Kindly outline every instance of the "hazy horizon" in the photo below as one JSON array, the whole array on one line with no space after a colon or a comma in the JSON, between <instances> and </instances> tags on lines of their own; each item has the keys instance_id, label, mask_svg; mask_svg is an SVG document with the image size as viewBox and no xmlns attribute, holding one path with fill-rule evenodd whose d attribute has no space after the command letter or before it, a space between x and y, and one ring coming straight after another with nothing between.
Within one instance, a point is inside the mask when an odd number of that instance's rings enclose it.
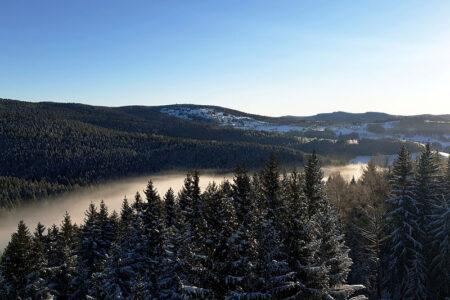
<instances>
[{"instance_id":1,"label":"hazy horizon","mask_svg":"<svg viewBox=\"0 0 450 300\"><path fill-rule=\"evenodd\" d=\"M214 104L210 104L188 103L190 102L182 103L177 103L155 104L154 105L136 104L130 103L126 105L106 105L86 103L80 102L70 101L66 101L36 100L36 101L24 99L14 99L0 96L0 99L6 99L11 100L38 103L55 103L78 104L95 106L104 107L118 107L137 106L150 107L159 106L182 105L188 105L211 106L218 106L239 111L244 113L253 114L258 114L251 111L246 111L238 108L222 105ZM450 113L439 113L433 114L429 113L407 114L392 114L388 112L384 111L353 111L335 110L333 111L322 111L315 114L286 114L282 115L266 114L260 114L258 115L273 117L285 117L289 116L294 117L305 117L314 116L320 114L327 114L336 113L340 112L353 114L374 113L384 113L392 115L404 116L427 115L446 115L450 114Z\"/></svg>"}]
</instances>

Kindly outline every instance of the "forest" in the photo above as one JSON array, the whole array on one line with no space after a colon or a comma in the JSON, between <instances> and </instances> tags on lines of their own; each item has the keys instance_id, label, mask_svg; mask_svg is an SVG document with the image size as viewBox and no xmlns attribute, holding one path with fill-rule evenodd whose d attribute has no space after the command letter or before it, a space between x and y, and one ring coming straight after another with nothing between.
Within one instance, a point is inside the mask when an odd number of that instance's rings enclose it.
<instances>
[{"instance_id":1,"label":"forest","mask_svg":"<svg viewBox=\"0 0 450 300\"><path fill-rule=\"evenodd\" d=\"M104 203L88 206L83 224L74 225L66 212L61 225L45 228L41 223L32 231L21 221L1 257L0 270L0 298L6 299L444 299L449 296L450 166L428 144L414 161L406 147L402 147L393 165L387 169L379 168L371 160L360 179L347 182L338 173L324 180L319 159L315 152L308 156L302 169L285 172L273 155L262 170L251 175L244 165L237 167L232 181L211 184L202 192L199 186L199 174L196 170L187 175L182 189L177 195L171 188L161 197L150 179L143 195L137 192L134 199L124 199L121 212L110 212Z\"/></svg>"},{"instance_id":2,"label":"forest","mask_svg":"<svg viewBox=\"0 0 450 300\"><path fill-rule=\"evenodd\" d=\"M233 170L236 165L245 163L250 170L262 168L270 153L274 153L282 166L303 165L305 154L315 149L324 164L343 164L353 157L360 155L394 154L401 145L406 145L411 152L418 152L421 147L415 143L388 139L378 140L362 139L356 144L349 144L346 139L354 138L342 136L335 140L308 137L308 131L300 137L294 133L286 134L238 129L209 125L178 118L161 113L157 107L103 107L69 103L53 103L47 102L35 103L4 99L0 99L0 182L0 208L10 209L28 201L34 201L66 191L74 190L79 187L128 176L145 175L159 171L197 169ZM318 132L325 137L331 133Z\"/></svg>"}]
</instances>

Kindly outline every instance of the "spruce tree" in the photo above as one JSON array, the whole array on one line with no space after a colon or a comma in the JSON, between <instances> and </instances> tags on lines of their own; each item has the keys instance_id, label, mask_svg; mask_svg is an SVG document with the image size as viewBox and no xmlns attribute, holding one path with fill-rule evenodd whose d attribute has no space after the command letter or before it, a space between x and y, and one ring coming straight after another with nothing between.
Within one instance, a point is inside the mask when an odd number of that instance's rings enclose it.
<instances>
[{"instance_id":1,"label":"spruce tree","mask_svg":"<svg viewBox=\"0 0 450 300\"><path fill-rule=\"evenodd\" d=\"M163 234L165 239L164 244L164 252L162 258L162 262L159 267L161 276L159 280L160 292L160 298L165 299L181 298L180 291L180 277L178 276L180 272L180 260L179 253L180 247L183 218L181 214L172 188L169 188L164 197L164 220L165 226Z\"/></svg>"},{"instance_id":2,"label":"spruce tree","mask_svg":"<svg viewBox=\"0 0 450 300\"><path fill-rule=\"evenodd\" d=\"M348 274L350 270L351 260L348 256L349 249L345 244L338 213L328 198L323 181L323 173L320 166L319 160L314 150L305 168L304 192L308 207L308 216L314 220L319 226L319 233L320 245L318 254L318 258L322 265L319 267L325 267L328 280L327 284L322 284L327 294L340 298L345 298L359 287L344 287Z\"/></svg>"},{"instance_id":3,"label":"spruce tree","mask_svg":"<svg viewBox=\"0 0 450 300\"><path fill-rule=\"evenodd\" d=\"M435 281L435 290L436 297L443 298L450 295L450 289L448 285L450 281L450 159L449 159L445 175L441 183L443 192L438 203L432 206L432 214L430 217L430 229L431 243L434 256L431 262L432 274L434 277L439 279Z\"/></svg>"},{"instance_id":4,"label":"spruce tree","mask_svg":"<svg viewBox=\"0 0 450 300\"><path fill-rule=\"evenodd\" d=\"M38 223L33 236L30 256L31 260L31 264L32 268L30 274L27 275L28 284L25 292L27 296L33 299L51 299L52 297L51 293L48 287L49 283L47 280L49 271L47 267L47 262L45 244L46 244L45 227L40 223Z\"/></svg>"},{"instance_id":5,"label":"spruce tree","mask_svg":"<svg viewBox=\"0 0 450 300\"><path fill-rule=\"evenodd\" d=\"M96 266L96 271L101 271L102 267L102 264L108 255L111 248L112 244L115 239L116 235L116 228L114 220L112 220L108 214L108 209L103 200L102 200L100 204L100 208L97 217L97 224L98 228L99 236L97 236L97 252L99 256L98 260L101 263Z\"/></svg>"},{"instance_id":6,"label":"spruce tree","mask_svg":"<svg viewBox=\"0 0 450 300\"><path fill-rule=\"evenodd\" d=\"M76 260L75 251L77 248L77 229L71 221L70 215L66 212L65 214L59 231L53 230L51 234L50 233L51 244L55 243L48 252L52 253L51 278L49 286L54 294L57 295L58 299L68 299L72 293L71 286L72 281L76 273Z\"/></svg>"},{"instance_id":7,"label":"spruce tree","mask_svg":"<svg viewBox=\"0 0 450 300\"><path fill-rule=\"evenodd\" d=\"M423 151L418 160L415 181L415 191L418 208L420 213L419 218L420 226L426 233L432 207L439 202L439 199L441 190L439 184L439 168L435 154L431 149L430 144L427 144L424 151ZM424 238L423 243L429 242Z\"/></svg>"},{"instance_id":8,"label":"spruce tree","mask_svg":"<svg viewBox=\"0 0 450 300\"><path fill-rule=\"evenodd\" d=\"M145 190L144 193L146 197L146 201L143 214L143 223L145 231L145 237L147 240L147 255L149 259L148 270L148 279L151 284L151 294L155 297L159 297L159 292L160 288L159 284L159 280L162 275L160 271L160 268L163 263L164 255L164 246L165 240L164 233L164 227L163 204L156 190L153 185L152 181L149 181Z\"/></svg>"},{"instance_id":9,"label":"spruce tree","mask_svg":"<svg viewBox=\"0 0 450 300\"><path fill-rule=\"evenodd\" d=\"M132 225L134 216L132 207L130 206L126 197L123 200L121 209L119 226L120 230L120 234L122 237L125 231Z\"/></svg>"},{"instance_id":10,"label":"spruce tree","mask_svg":"<svg viewBox=\"0 0 450 300\"><path fill-rule=\"evenodd\" d=\"M321 170L318 158L314 150L311 155L305 168L304 193L308 203L308 215L312 216L319 213L323 203L322 203L325 197L325 190L323 186L323 174Z\"/></svg>"},{"instance_id":11,"label":"spruce tree","mask_svg":"<svg viewBox=\"0 0 450 300\"><path fill-rule=\"evenodd\" d=\"M436 254L432 246L432 237L430 224L432 223L433 208L439 206L440 198L442 191L440 183L440 173L437 156L432 150L428 143L418 159L415 180L415 193L417 202L419 227L423 233L419 236L417 238L421 243L424 248L422 249L421 254L424 258L423 264L428 267L431 263L433 258ZM434 277L432 272L426 269L425 279L428 297L434 297L434 288L441 279L438 277ZM425 249L430 249L429 251L425 251Z\"/></svg>"},{"instance_id":12,"label":"spruce tree","mask_svg":"<svg viewBox=\"0 0 450 300\"><path fill-rule=\"evenodd\" d=\"M33 258L31 257L32 243L32 238L27 227L23 221L20 221L18 225L18 231L12 234L11 239L6 248L2 256L1 263L2 274L6 283L9 287L7 293L7 299L16 299L25 297L25 289L28 283L28 275L32 272L33 266Z\"/></svg>"},{"instance_id":13,"label":"spruce tree","mask_svg":"<svg viewBox=\"0 0 450 300\"><path fill-rule=\"evenodd\" d=\"M260 233L258 238L259 244L258 250L260 255L259 261L260 275L265 281L266 293L276 298L284 298L289 296L294 292L293 277L294 273L290 270L285 250L282 232L284 225L284 217L281 213L283 208L280 192L281 187L279 176L279 166L274 156L272 154L261 174L261 189L262 193L261 197L263 210L263 214L259 216L260 228Z\"/></svg>"},{"instance_id":14,"label":"spruce tree","mask_svg":"<svg viewBox=\"0 0 450 300\"><path fill-rule=\"evenodd\" d=\"M287 214L287 225L284 232L285 240L285 246L288 256L290 266L295 275L294 283L295 285L295 292L294 296L298 299L322 299L326 294L328 285L327 268L320 262L319 251L320 247L319 226L317 216L308 216L308 204L303 192L302 185L302 181L300 175L294 171L286 183L286 187L288 196L286 200Z\"/></svg>"},{"instance_id":15,"label":"spruce tree","mask_svg":"<svg viewBox=\"0 0 450 300\"><path fill-rule=\"evenodd\" d=\"M251 180L248 174L247 169L243 166L238 166L235 170L232 187L233 192L232 194L236 211L237 218L239 223L244 223L244 226L248 228L252 222L251 219L254 213L254 204L251 197L252 192L251 187Z\"/></svg>"},{"instance_id":16,"label":"spruce tree","mask_svg":"<svg viewBox=\"0 0 450 300\"><path fill-rule=\"evenodd\" d=\"M184 274L181 275L182 285L182 292L185 297L196 297L202 299L207 299L210 294L210 290L202 287L206 269L204 265L206 263L205 248L206 224L199 182L200 178L197 170L192 175L188 175L185 181L185 185L180 194L180 208L185 220L181 248L180 254L182 255L181 268Z\"/></svg>"},{"instance_id":17,"label":"spruce tree","mask_svg":"<svg viewBox=\"0 0 450 300\"><path fill-rule=\"evenodd\" d=\"M143 209L144 205L143 200L139 192L136 192L135 196L135 200L132 206L136 214L142 214Z\"/></svg>"},{"instance_id":18,"label":"spruce tree","mask_svg":"<svg viewBox=\"0 0 450 300\"><path fill-rule=\"evenodd\" d=\"M263 279L261 277L257 265L259 261L256 225L257 225L255 201L253 196L251 180L247 173L247 170L243 167L237 167L235 173L232 187L233 189L232 196L236 213L237 225L237 229L229 240L229 258L231 265L229 273L226 279L228 289L226 297L230 299L240 299L244 298L253 299L259 299L270 296L265 291Z\"/></svg>"},{"instance_id":19,"label":"spruce tree","mask_svg":"<svg viewBox=\"0 0 450 300\"><path fill-rule=\"evenodd\" d=\"M205 258L202 262L202 266L206 270L201 275L200 287L205 290L210 290L211 297L224 298L226 291L226 285L225 278L227 275L226 259L228 247L227 246L228 238L233 235L235 229L236 221L233 204L231 201L227 202L226 195L227 191L222 187L220 188L214 183L208 185L203 195L203 206L206 224L203 249Z\"/></svg>"},{"instance_id":20,"label":"spruce tree","mask_svg":"<svg viewBox=\"0 0 450 300\"><path fill-rule=\"evenodd\" d=\"M149 278L148 273L147 239L145 237L145 229L141 215L137 215L132 226L125 228L121 240L114 245L110 255L106 261L103 271L94 274L94 281L97 283L91 287L90 293L100 298L111 299L149 299L154 296L151 293L151 283L145 278Z\"/></svg>"},{"instance_id":21,"label":"spruce tree","mask_svg":"<svg viewBox=\"0 0 450 300\"><path fill-rule=\"evenodd\" d=\"M168 228L174 225L177 212L176 209L177 211L175 200L175 196L173 191L172 188L169 188L164 197L164 208L165 224L166 228Z\"/></svg>"},{"instance_id":22,"label":"spruce tree","mask_svg":"<svg viewBox=\"0 0 450 300\"><path fill-rule=\"evenodd\" d=\"M73 283L73 290L72 298L83 298L87 293L91 283L91 275L95 272L99 270L105 256L103 249L100 244L99 239L101 235L100 230L98 216L98 212L94 204L92 202L85 213L85 220L79 234L79 238L80 242L77 251L76 249L77 259L77 271Z\"/></svg>"},{"instance_id":23,"label":"spruce tree","mask_svg":"<svg viewBox=\"0 0 450 300\"><path fill-rule=\"evenodd\" d=\"M393 166L391 183L393 188L391 198L387 201L390 203L390 207L388 220L390 224L390 238L388 242L388 256L386 276L386 285L393 299L422 299L426 298L425 283L426 269L424 263L424 258L422 254L423 246L420 241L420 239L423 233L420 227L420 218L418 206L414 189L414 181L411 157L405 147L402 147L400 152Z\"/></svg>"}]
</instances>

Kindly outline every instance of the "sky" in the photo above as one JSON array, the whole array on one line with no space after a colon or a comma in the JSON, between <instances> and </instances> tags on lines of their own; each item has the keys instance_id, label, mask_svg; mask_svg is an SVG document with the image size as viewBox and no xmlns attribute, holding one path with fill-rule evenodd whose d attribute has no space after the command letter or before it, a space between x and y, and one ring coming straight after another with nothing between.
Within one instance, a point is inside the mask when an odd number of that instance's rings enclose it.
<instances>
[{"instance_id":1,"label":"sky","mask_svg":"<svg viewBox=\"0 0 450 300\"><path fill-rule=\"evenodd\" d=\"M0 97L30 101L76 102L102 106L159 105L185 103L218 105L264 115L307 115L336 111L362 112L377 111L406 115L426 113L450 114L450 1L402 1L336 1L232 0L176 1L172 0L150 1L81 0L75 1L16 1L0 0Z\"/></svg>"}]
</instances>

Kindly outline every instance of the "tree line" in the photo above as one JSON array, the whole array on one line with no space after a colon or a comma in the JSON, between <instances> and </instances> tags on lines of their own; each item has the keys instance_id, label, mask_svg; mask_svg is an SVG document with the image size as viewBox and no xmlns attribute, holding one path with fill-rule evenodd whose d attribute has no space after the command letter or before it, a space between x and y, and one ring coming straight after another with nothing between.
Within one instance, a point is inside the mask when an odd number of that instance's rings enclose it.
<instances>
[{"instance_id":1,"label":"tree line","mask_svg":"<svg viewBox=\"0 0 450 300\"><path fill-rule=\"evenodd\" d=\"M215 169L232 170L236 165L245 163L249 169L255 170L263 167L270 153L274 152L281 165L303 165L305 154L315 149L325 164L345 163L349 159L359 155L394 154L403 142L394 140L362 140L357 144L349 144L346 137L340 137L336 142L336 137L322 138L322 132L311 132L311 138L302 138L303 133L295 132L288 134L237 129L203 124L170 116L160 112L158 107L138 107L134 106L114 108L65 103L31 103L0 99L0 203L0 208L9 208L17 206L23 202L38 200L48 195L52 195L123 176L145 175L165 170L194 169ZM414 143L406 143L410 151L418 151L418 146Z\"/></svg>"},{"instance_id":2,"label":"tree line","mask_svg":"<svg viewBox=\"0 0 450 300\"><path fill-rule=\"evenodd\" d=\"M231 182L225 181L219 185L212 183L202 192L200 188L198 171L187 175L182 190L176 195L170 188L161 199L150 180L142 196L138 192L131 203L125 198L120 213L110 213L103 202L98 209L92 203L86 212L84 223L79 226L73 224L67 213L61 225L45 229L40 223L32 235L22 221L4 252L0 266L0 298L11 299L154 299L350 299L443 299L449 296L450 162L445 165L428 144L415 163L406 148L402 148L393 166L385 171L371 161L360 179L347 182L338 173L324 181L317 155L313 151L302 172L282 173L273 156L263 170L252 175L243 167L238 167Z\"/></svg>"},{"instance_id":3,"label":"tree line","mask_svg":"<svg viewBox=\"0 0 450 300\"><path fill-rule=\"evenodd\" d=\"M92 203L88 208L84 222L80 227L73 225L67 213L61 226L53 226L46 231L40 223L32 236L24 223L20 223L2 257L1 266L2 297L14 299L18 298L45 299L53 297L60 299L80 299L88 297L99 299L191 299L274 299L285 298L322 299L326 296L345 299L361 286L350 286L345 284L351 265L337 213L327 197L317 156L313 153L306 167L304 177L296 172L280 177L279 166L273 157L262 171L251 177L244 167L238 167L232 182L212 183L201 193L199 185L199 175L197 171L186 177L184 186L176 197L171 189L161 198L150 180L142 197L138 192L131 204L125 198L120 213L109 214L106 205L102 202L98 210Z\"/></svg>"},{"instance_id":4,"label":"tree line","mask_svg":"<svg viewBox=\"0 0 450 300\"><path fill-rule=\"evenodd\" d=\"M394 164L388 169L377 168L373 161L369 162L360 180L347 182L338 174L330 177L327 183L328 194L340 212L347 244L351 249L349 255L353 261L349 277L349 283L357 283L365 285L367 294L371 299L444 299L449 296L450 279L449 275L450 265L450 204L450 163L440 159L439 152L433 151L428 144L415 161L406 149L402 147Z\"/></svg>"}]
</instances>

